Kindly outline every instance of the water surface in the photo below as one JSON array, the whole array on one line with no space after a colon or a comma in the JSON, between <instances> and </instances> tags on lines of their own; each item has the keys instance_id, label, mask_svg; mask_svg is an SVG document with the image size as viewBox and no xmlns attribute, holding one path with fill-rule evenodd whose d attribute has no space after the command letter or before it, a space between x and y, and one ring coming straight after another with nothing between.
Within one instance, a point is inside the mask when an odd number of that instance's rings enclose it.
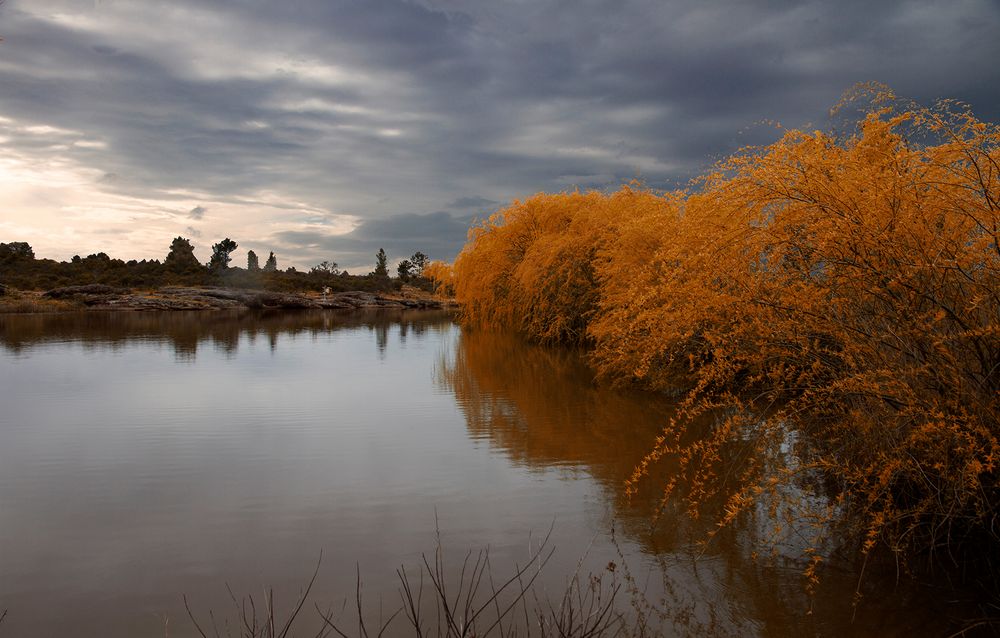
<instances>
[{"instance_id":1,"label":"water surface","mask_svg":"<svg viewBox=\"0 0 1000 638\"><path fill-rule=\"evenodd\" d=\"M663 397L611 389L596 383L577 352L531 347L509 336L461 331L446 312L368 312L99 314L0 316L0 606L10 610L0 636L194 636L181 599L186 595L198 613L230 613L228 586L239 595L273 587L280 601L289 604L323 555L313 598L338 603L354 595L356 568L362 574L365 600L389 609L398 603L396 567L416 566L440 536L446 552L460 560L467 550L489 546L495 570L505 576L516 561L522 563L549 528L555 553L538 584L544 591L558 593L577 566L600 573L609 562L626 563L652 599L668 612L663 628L674 635L899 635L944 631L950 610L934 590L875 576L862 581L863 604L850 608L859 573L851 566L831 568L816 599L805 597L799 565L754 560L738 532L702 550L695 542L707 528L677 518L648 528L655 493L629 505L622 500L622 483L675 407Z\"/></svg>"}]
</instances>

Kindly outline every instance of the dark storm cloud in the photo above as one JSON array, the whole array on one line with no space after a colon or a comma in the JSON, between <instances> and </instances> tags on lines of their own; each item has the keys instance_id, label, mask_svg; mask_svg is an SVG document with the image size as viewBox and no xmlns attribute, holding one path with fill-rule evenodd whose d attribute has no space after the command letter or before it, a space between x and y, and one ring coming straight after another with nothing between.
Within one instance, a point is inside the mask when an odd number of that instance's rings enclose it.
<instances>
[{"instance_id":1,"label":"dark storm cloud","mask_svg":"<svg viewBox=\"0 0 1000 638\"><path fill-rule=\"evenodd\" d=\"M459 197L447 204L447 208L461 210L481 210L494 209L499 205L499 201L477 196L467 196L463 197Z\"/></svg>"},{"instance_id":2,"label":"dark storm cloud","mask_svg":"<svg viewBox=\"0 0 1000 638\"><path fill-rule=\"evenodd\" d=\"M309 254L316 264L325 259L334 261L350 270L360 266L367 267L374 263L374 254L382 247L393 261L407 257L419 251L434 259L451 260L465 242L469 226L474 220L470 217L456 217L447 212L440 211L427 214L404 214L364 221L350 233L335 235L324 229L316 228L308 230L280 231L271 238L286 254Z\"/></svg>"},{"instance_id":3,"label":"dark storm cloud","mask_svg":"<svg viewBox=\"0 0 1000 638\"><path fill-rule=\"evenodd\" d=\"M538 0L534 2L481 3L470 0L350 0L279 3L177 1L161 5L110 0L99 3L11 0L0 8L4 41L0 46L0 116L12 121L0 129L7 147L27 156L60 155L114 178L100 180L101 187L137 197L177 198L189 190L214 209L209 198L250 201L263 194L313 210L357 216L363 222L351 235L319 235L319 243L360 257L382 240L397 254L429 249L426 227L450 234L432 248L448 259L462 243L464 219L440 214L400 216L396 212L447 210L477 217L510 200L543 190L611 187L637 176L656 188L678 185L739 146L773 140L778 132L760 122L775 119L787 126L827 127L826 111L852 83L876 79L921 102L948 96L968 101L982 117L1000 120L1000 5L989 0L882 2L765 2L711 3L692 0ZM316 257L301 229L282 232L292 261ZM23 132L24 125L46 125L64 132Z\"/></svg>"}]
</instances>

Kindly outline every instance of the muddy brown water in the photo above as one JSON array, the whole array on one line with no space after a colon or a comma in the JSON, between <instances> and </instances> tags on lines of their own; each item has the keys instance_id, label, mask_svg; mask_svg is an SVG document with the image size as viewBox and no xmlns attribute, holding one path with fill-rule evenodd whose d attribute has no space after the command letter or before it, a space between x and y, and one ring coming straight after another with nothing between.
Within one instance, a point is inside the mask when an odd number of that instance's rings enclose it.
<instances>
[{"instance_id":1,"label":"muddy brown water","mask_svg":"<svg viewBox=\"0 0 1000 638\"><path fill-rule=\"evenodd\" d=\"M204 621L211 609L221 626L236 619L227 586L240 598L273 588L278 610L290 606L323 555L311 600L349 613L359 572L369 623L399 606L398 568L416 569L440 542L453 576L467 551L487 547L498 579L525 562L549 530L553 556L536 581L536 592L556 598L576 570L611 578L606 565L615 562L617 579L630 572L664 615L657 622L666 635L842 636L941 635L959 612L939 590L890 574L860 575L853 562L832 560L816 597L806 597L800 566L788 560L754 560L748 541L754 521L703 549L696 542L710 524L670 518L649 529L653 495L626 504L622 484L675 406L665 397L608 388L595 382L578 352L531 346L509 336L460 330L449 313L437 311L355 312L91 313L0 317L0 610L9 609L0 636L193 636L182 595ZM400 617L386 635L411 635ZM306 606L303 633L316 620L314 608ZM623 589L620 607L628 610L631 596ZM863 595L856 609L850 604L857 590Z\"/></svg>"}]
</instances>

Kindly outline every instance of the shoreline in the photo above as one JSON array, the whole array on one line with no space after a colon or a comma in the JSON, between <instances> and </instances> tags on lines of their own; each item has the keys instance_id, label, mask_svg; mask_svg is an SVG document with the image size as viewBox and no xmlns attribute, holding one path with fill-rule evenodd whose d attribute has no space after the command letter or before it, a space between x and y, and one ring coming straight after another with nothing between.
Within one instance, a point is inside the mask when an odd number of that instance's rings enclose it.
<instances>
[{"instance_id":1,"label":"shoreline","mask_svg":"<svg viewBox=\"0 0 1000 638\"><path fill-rule=\"evenodd\" d=\"M457 306L453 301L434 298L428 293L415 289L407 289L391 295L361 291L348 291L325 294L276 292L264 290L217 287L171 286L149 290L121 288L98 284L59 287L48 291L19 291L8 288L0 298L0 314L57 313L88 311L154 312L159 311L205 311L239 309L324 310L389 309L445 309Z\"/></svg>"}]
</instances>

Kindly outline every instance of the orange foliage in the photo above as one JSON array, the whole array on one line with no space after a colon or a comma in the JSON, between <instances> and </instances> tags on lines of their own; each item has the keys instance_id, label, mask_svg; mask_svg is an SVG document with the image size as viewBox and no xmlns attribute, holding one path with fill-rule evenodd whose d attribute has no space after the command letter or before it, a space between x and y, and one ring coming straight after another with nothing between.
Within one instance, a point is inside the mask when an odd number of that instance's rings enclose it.
<instances>
[{"instance_id":1,"label":"orange foliage","mask_svg":"<svg viewBox=\"0 0 1000 638\"><path fill-rule=\"evenodd\" d=\"M619 247L615 239L623 232L635 237L636 229L672 223L678 211L671 198L658 196L646 190L624 187L612 195L597 193L539 194L496 213L470 232L469 243L455 261L456 297L463 305L463 317L466 323L516 328L539 340L581 342L587 339L587 326L597 308L599 290L598 271ZM627 261L631 255L620 255Z\"/></svg>"},{"instance_id":2,"label":"orange foliage","mask_svg":"<svg viewBox=\"0 0 1000 638\"><path fill-rule=\"evenodd\" d=\"M667 497L685 499L692 514L713 497L726 495L727 509L718 515L725 524L763 499L787 497L792 482L830 500L829 512L870 549L879 538L900 553L971 544L997 548L1000 533L992 522L1000 512L1000 167L1000 128L981 122L956 103L901 108L891 95L882 93L852 135L844 140L822 132L790 131L770 147L742 152L721 163L694 191L660 194L632 186L613 193L540 194L499 212L470 232L470 241L454 264L455 290L467 323L515 328L539 340L588 343L598 372L613 380L633 380L653 389L684 392L683 406L629 482L634 489L652 464L667 456L679 460L679 476L669 484ZM716 413L713 433L691 444L681 437L692 418ZM752 452L733 468L723 452L728 441L753 441Z\"/></svg>"},{"instance_id":3,"label":"orange foliage","mask_svg":"<svg viewBox=\"0 0 1000 638\"><path fill-rule=\"evenodd\" d=\"M442 261L432 261L425 266L421 274L433 282L435 294L443 297L450 298L454 296L454 275L452 266Z\"/></svg>"}]
</instances>

